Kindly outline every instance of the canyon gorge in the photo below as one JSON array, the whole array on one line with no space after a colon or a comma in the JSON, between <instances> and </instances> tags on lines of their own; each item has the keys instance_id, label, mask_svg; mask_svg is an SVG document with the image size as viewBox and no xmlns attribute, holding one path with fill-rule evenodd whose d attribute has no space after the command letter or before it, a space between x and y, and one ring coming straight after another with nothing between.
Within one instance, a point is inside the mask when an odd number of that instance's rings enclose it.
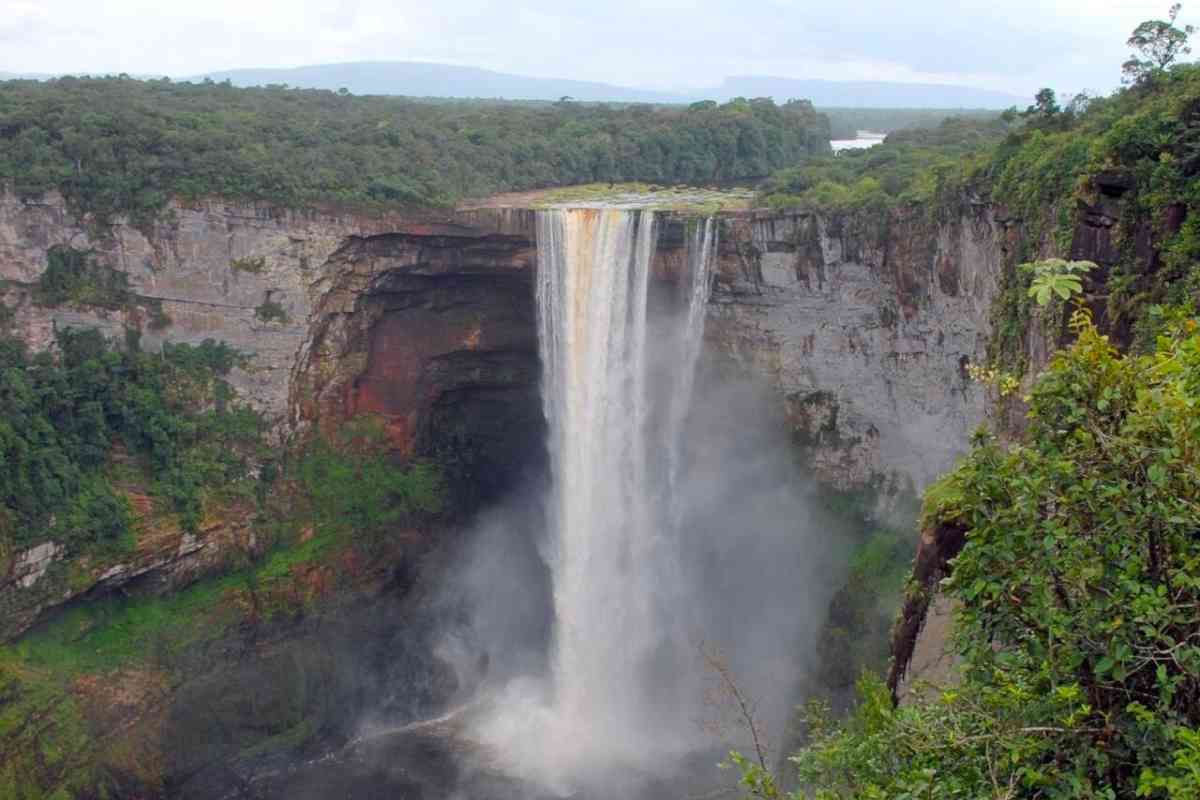
<instances>
[{"instance_id":1,"label":"canyon gorge","mask_svg":"<svg viewBox=\"0 0 1200 800\"><path fill-rule=\"evenodd\" d=\"M0 73L0 800L789 800L1200 797L1200 77L1181 3L1161 17L996 12L961 23L928 0L889 15L783 8L746 37L747 8L622 15L609 8L336 8L104 10L105 43L63 50L97 35L34 3L0 26L8 58L45 60L46 74ZM681 89L619 103L610 83L558 81L562 91L521 94L540 79L424 62L350 61L274 74L326 74L319 90L233 70L219 79L152 77L206 51L209 59L464 58L515 70L702 86L706 68L794 75L883 70L897 80L952 69L1027 96L976 109L870 107L870 81L828 81L829 109L803 98L819 81L749 78L711 100ZM104 55L131 74L66 73ZM1073 74L1102 89L1062 95ZM906 19L922 31L910 44L893 34ZM1058 61L1028 46L1051 35Z\"/></svg>"},{"instance_id":2,"label":"canyon gorge","mask_svg":"<svg viewBox=\"0 0 1200 800\"><path fill-rule=\"evenodd\" d=\"M313 772L230 746L193 708L238 680L253 693L282 665L318 682L301 693L327 692L351 755L337 774L364 786L449 781L456 770L432 759L431 775L380 778L378 741L353 738L365 720L416 720L443 710L475 680L442 651L443 585L495 506L525 518L508 529L541 527L534 489L561 470L541 397L548 331L539 332L538 289L547 264L564 267L545 252L554 230L543 209L499 204L440 213L366 215L209 201L174 205L167 220L149 228L121 222L102 232L80 224L54 194L35 202L6 193L0 201L0 274L12 332L37 350L48 346L59 328L96 327L117 341L137 330L142 349L217 339L242 353L228 380L267 419L276 442L337 428L362 414L379 418L394 459L431 458L445 465L451 510L438 526L404 534L375 563L360 566L361 581L326 611L269 630L246 661L244 636L190 661L184 682L131 689L114 711L112 699L94 701L110 719L156 720L134 746L156 754L179 796L236 796L247 780L272 793L322 785ZM967 202L940 220L911 209L887 218L770 211L660 211L638 231L649 331L672 302L693 308L674 362L696 360L698 395L732 413L720 440L771 455L743 474L711 463L705 491L737 513L710 512L735 541L752 541L773 527L792 537L790 551L766 548L749 563L819 543L806 566L813 586L775 600L807 608L794 636L811 650L837 582L837 529L805 510L814 491L857 497L868 515L912 524L911 499L960 455L989 406L986 389L969 381L966 366L986 360L995 306L1023 235L1021 224L991 204ZM74 561L53 539L8 556L0 590L4 638L11 643L69 610L105 597L164 597L220 576L262 548L246 511L235 506L207 516L198 531L144 524L134 551ZM92 253L98 267L126 275L129 297L116 309L40 302L36 290L51 252L64 248ZM664 439L707 441L697 430L717 418L700 410L684 433L689 377L663 378L661 362L655 380L680 381ZM1112 222L1098 208L1076 230L1076 250L1103 260ZM802 498L792 511L754 516L766 486ZM304 650L332 626L339 654L317 664ZM539 542L509 540L500 544L534 564ZM551 623L543 620L520 633L544 648ZM1034 359L1046 357L1044 339L1030 333L1025 345ZM551 585L524 564L508 577ZM753 401L712 391L729 385L745 386ZM628 486L600 505L629 503ZM668 445L653 445L655 459L674 458ZM146 677L122 672L108 680L136 683ZM422 746L402 737L388 752Z\"/></svg>"}]
</instances>

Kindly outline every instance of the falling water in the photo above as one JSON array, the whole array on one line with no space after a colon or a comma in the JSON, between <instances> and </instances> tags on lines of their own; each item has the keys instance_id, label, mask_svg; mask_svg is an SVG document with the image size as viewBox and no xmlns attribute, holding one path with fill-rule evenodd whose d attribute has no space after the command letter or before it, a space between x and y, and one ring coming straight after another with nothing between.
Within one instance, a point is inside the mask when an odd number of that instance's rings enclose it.
<instances>
[{"instance_id":1,"label":"falling water","mask_svg":"<svg viewBox=\"0 0 1200 800\"><path fill-rule=\"evenodd\" d=\"M666 670L690 648L680 578L681 505L675 495L682 465L683 426L689 407L702 337L716 227L712 219L696 226L689 239L688 274L682 277L678 307L649 317L649 282L657 235L654 211L588 208L547 210L538 213L538 306L544 406L550 429L549 445L554 485L549 503L556 630L551 714L561 725L568 722L570 746L585 758L614 758L645 750L646 736L669 739L688 714L680 685L668 691L650 675Z\"/></svg>"}]
</instances>

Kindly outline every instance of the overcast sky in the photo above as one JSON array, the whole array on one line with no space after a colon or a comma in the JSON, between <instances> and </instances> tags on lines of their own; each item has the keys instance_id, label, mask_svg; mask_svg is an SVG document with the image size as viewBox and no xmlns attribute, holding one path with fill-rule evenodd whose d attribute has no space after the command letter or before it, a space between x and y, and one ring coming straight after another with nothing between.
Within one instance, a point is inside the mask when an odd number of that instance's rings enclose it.
<instances>
[{"instance_id":1,"label":"overcast sky","mask_svg":"<svg viewBox=\"0 0 1200 800\"><path fill-rule=\"evenodd\" d=\"M1170 0L867 0L817 3L810 0L413 0L191 0L5 0L0 15L0 72L125 72L179 76L242 67L283 67L356 60L421 60L477 66L535 76L582 79L656 88L693 88L717 84L726 75L768 75L798 78L869 79L969 84L1027 95L1044 84L1065 91L1088 89L1105 92L1118 84L1128 33L1140 20L1164 16ZM1185 3L1183 19L1200 21L1200 1L1192 14Z\"/></svg>"}]
</instances>

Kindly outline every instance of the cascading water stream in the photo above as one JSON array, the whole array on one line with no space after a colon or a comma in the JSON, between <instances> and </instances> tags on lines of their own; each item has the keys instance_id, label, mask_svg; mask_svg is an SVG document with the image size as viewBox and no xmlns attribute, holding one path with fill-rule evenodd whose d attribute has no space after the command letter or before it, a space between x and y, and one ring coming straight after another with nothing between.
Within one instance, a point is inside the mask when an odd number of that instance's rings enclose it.
<instances>
[{"instance_id":1,"label":"cascading water stream","mask_svg":"<svg viewBox=\"0 0 1200 800\"><path fill-rule=\"evenodd\" d=\"M680 564L682 506L676 494L681 470L684 421L688 413L702 338L716 228L712 218L695 228L689 240L688 274L681 277L679 308L650 317L649 282L657 235L654 211L582 208L538 212L538 308L544 408L548 420L553 487L550 501L551 567L556 624L550 716L578 758L617 760L644 754L647 736L672 737L688 717L683 685L667 690L649 674L671 669L672 660L691 656L686 617L680 612L682 587Z\"/></svg>"},{"instance_id":2,"label":"cascading water stream","mask_svg":"<svg viewBox=\"0 0 1200 800\"><path fill-rule=\"evenodd\" d=\"M675 376L676 385L670 395L671 409L667 434L667 451L669 459L668 490L673 524L677 529L682 526L684 510L679 486L681 477L684 425L691 404L697 365L702 348L705 317L710 296L712 260L717 248L717 226L714 218L708 216L702 225L694 226L688 245L689 288L686 318L682 327L677 326L681 335L677 347L680 358L679 369Z\"/></svg>"}]
</instances>

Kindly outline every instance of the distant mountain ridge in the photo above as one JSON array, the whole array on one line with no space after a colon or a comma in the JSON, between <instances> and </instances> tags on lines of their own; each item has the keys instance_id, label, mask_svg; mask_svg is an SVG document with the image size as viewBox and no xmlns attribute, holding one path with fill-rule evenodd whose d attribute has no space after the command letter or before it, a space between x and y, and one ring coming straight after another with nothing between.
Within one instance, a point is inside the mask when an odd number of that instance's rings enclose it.
<instances>
[{"instance_id":1,"label":"distant mountain ridge","mask_svg":"<svg viewBox=\"0 0 1200 800\"><path fill-rule=\"evenodd\" d=\"M215 81L228 80L236 86L247 86L285 83L292 87L337 90L343 87L355 94L380 94L422 97L499 98L515 100L558 100L565 96L584 101L682 102L687 99L667 93L613 86L603 83L562 79L529 77L478 68L422 62L353 62L277 69L244 69L207 73L190 79L210 78Z\"/></svg>"},{"instance_id":2,"label":"distant mountain ridge","mask_svg":"<svg viewBox=\"0 0 1200 800\"><path fill-rule=\"evenodd\" d=\"M780 101L793 97L809 99L818 107L890 108L988 108L1003 109L1015 105L1028 105L1028 98L998 91L958 85L868 81L842 81L755 76L727 77L718 89L712 90L721 99L738 96L753 97L771 96Z\"/></svg>"},{"instance_id":3,"label":"distant mountain ridge","mask_svg":"<svg viewBox=\"0 0 1200 800\"><path fill-rule=\"evenodd\" d=\"M425 97L487 98L554 101L566 96L582 101L685 103L702 99L727 100L737 96L756 97L770 96L781 102L793 98L810 99L816 106L879 108L1002 108L1025 103L1027 99L1002 92L965 86L874 81L842 81L798 79L764 76L738 76L726 78L719 87L678 92L647 90L596 82L524 76L479 68L422 62L355 62L274 69L241 69L207 73L189 79L228 80L236 86L284 84L295 87L335 90L344 88L355 94L383 94Z\"/></svg>"}]
</instances>

